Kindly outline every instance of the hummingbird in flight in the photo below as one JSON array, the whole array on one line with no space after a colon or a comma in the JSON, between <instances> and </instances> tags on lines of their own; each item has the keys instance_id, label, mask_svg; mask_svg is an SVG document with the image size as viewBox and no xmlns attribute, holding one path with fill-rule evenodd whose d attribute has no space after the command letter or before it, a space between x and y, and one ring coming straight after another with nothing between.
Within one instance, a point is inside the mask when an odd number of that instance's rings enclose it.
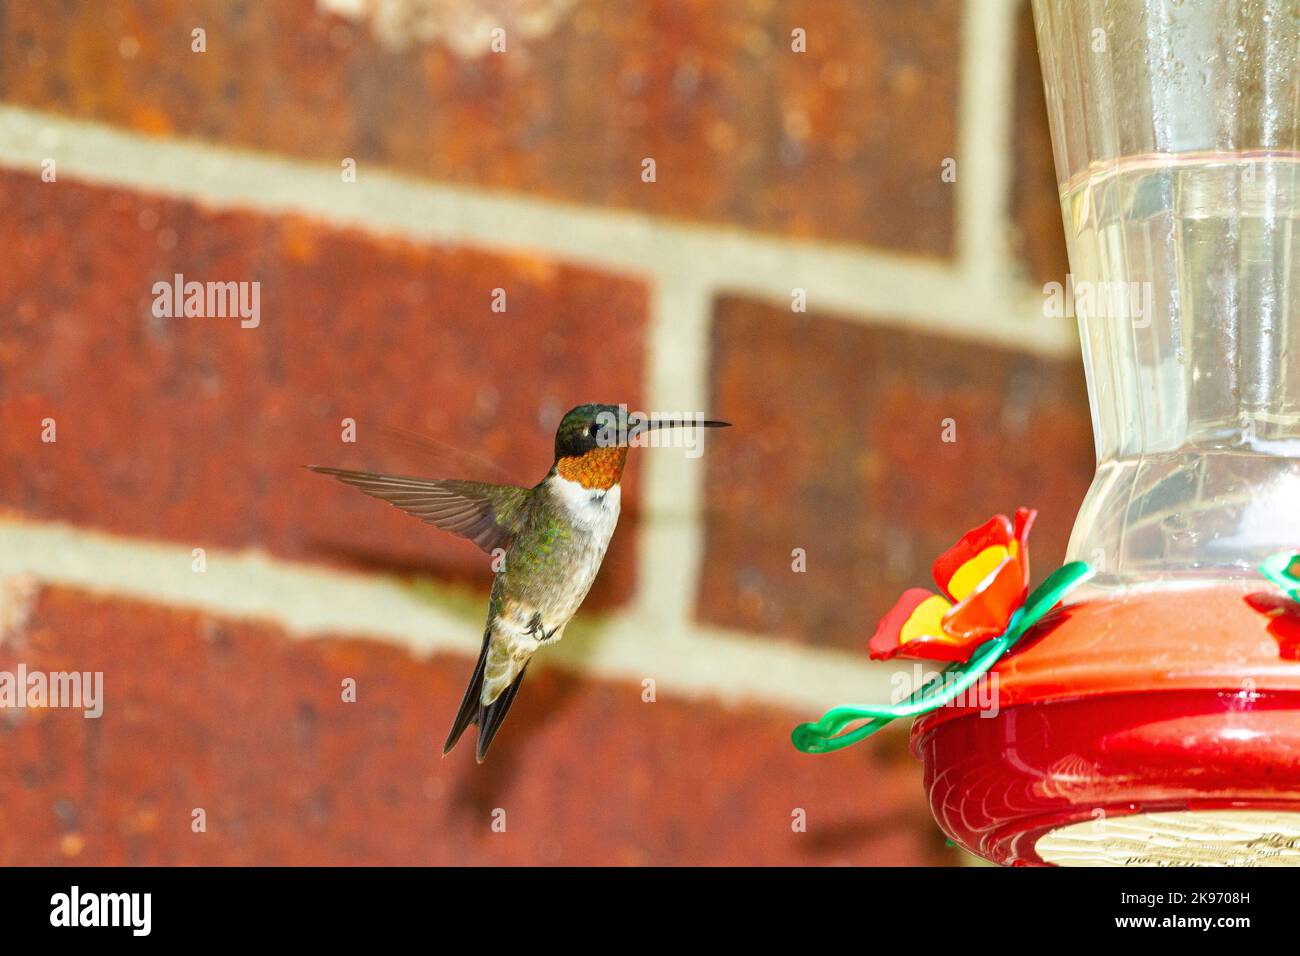
<instances>
[{"instance_id":1,"label":"hummingbird in flight","mask_svg":"<svg viewBox=\"0 0 1300 956\"><path fill-rule=\"evenodd\" d=\"M530 488L462 480L406 477L309 465L310 470L332 476L439 528L463 536L498 558L480 654L443 749L444 757L454 747L470 724L478 725L476 759L481 764L517 694L531 657L543 645L558 642L587 594L599 570L619 516L622 475L630 445L652 430L685 427L726 428L728 422L691 418L651 419L627 414L624 405L583 404L565 414L556 432L553 464L543 480Z\"/></svg>"}]
</instances>

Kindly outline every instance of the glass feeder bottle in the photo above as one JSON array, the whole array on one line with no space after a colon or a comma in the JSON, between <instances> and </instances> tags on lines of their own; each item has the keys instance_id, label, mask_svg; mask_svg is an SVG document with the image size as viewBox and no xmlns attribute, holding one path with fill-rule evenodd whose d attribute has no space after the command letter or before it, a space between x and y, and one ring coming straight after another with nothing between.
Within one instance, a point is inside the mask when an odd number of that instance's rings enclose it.
<instances>
[{"instance_id":1,"label":"glass feeder bottle","mask_svg":"<svg viewBox=\"0 0 1300 956\"><path fill-rule=\"evenodd\" d=\"M1292 0L1033 0L1034 13L1097 453L1097 472L1076 521L1067 558L1089 562L1098 572L1057 617L998 665L1000 710L994 716L944 708L916 721L911 745L924 760L931 805L941 825L959 844L990 859L1011 864L1300 864L1300 654L1246 598L1271 587L1257 569L1270 554L1300 550L1300 25L1300 5Z\"/></svg>"}]
</instances>

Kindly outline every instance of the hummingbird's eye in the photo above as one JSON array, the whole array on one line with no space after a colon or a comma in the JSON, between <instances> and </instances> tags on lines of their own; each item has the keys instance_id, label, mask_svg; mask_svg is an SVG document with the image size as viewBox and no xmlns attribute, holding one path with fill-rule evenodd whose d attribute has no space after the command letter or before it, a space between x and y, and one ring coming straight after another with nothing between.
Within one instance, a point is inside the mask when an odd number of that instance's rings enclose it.
<instances>
[{"instance_id":1,"label":"hummingbird's eye","mask_svg":"<svg viewBox=\"0 0 1300 956\"><path fill-rule=\"evenodd\" d=\"M588 435L594 439L598 437L600 429L599 425L594 423L588 427Z\"/></svg>"}]
</instances>

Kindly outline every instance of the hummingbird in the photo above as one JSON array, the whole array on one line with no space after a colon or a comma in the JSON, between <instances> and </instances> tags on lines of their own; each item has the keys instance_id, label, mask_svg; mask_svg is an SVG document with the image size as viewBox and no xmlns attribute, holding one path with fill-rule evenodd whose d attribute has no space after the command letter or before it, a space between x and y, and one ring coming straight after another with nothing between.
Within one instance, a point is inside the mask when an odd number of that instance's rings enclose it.
<instances>
[{"instance_id":1,"label":"hummingbird","mask_svg":"<svg viewBox=\"0 0 1300 956\"><path fill-rule=\"evenodd\" d=\"M480 654L443 748L444 756L452 750L470 724L478 725L476 760L481 764L518 692L530 660L541 646L558 642L589 591L601 565L619 516L622 474L630 446L651 430L685 427L725 428L730 423L698 418L651 419L626 413L626 406L583 403L565 414L556 431L553 462L545 477L531 488L452 479L429 479L311 466L310 470L333 477L437 527L468 539L497 558Z\"/></svg>"}]
</instances>

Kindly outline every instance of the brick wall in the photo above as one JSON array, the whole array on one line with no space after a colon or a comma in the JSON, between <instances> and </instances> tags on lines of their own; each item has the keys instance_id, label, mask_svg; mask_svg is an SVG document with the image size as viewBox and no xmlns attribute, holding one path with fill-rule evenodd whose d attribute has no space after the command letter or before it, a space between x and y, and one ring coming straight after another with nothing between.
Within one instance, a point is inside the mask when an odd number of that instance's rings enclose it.
<instances>
[{"instance_id":1,"label":"brick wall","mask_svg":"<svg viewBox=\"0 0 1300 956\"><path fill-rule=\"evenodd\" d=\"M929 560L963 529L1023 502L1043 509L1034 544L1040 569L1058 562L1091 471L1091 432L1073 328L1042 316L1040 286L1066 271L1032 26L1019 0L662 0L146 0L89 4L0 0L0 670L103 670L106 708L98 721L56 709L0 712L0 863L956 863L932 824L902 732L820 759L795 753L787 732L831 704L887 694L889 672L866 662L864 640L902 587L927 581ZM702 459L667 448L633 452L620 527L596 588L563 644L540 657L486 765L438 752L476 651L490 569L477 549L300 469L307 462L532 483L546 470L558 416L579 401L625 401L634 408L709 411L737 427L710 435ZM154 317L152 285L173 277L261 283L261 321ZM386 427L427 435L424 446L385 437ZM341 442L342 419L356 420L358 441ZM792 549L806 549L807 572L791 571ZM505 28L506 52L491 49L492 26ZM958 441L941 442L943 419L955 419ZM344 679L357 681L356 703L340 700Z\"/></svg>"}]
</instances>

